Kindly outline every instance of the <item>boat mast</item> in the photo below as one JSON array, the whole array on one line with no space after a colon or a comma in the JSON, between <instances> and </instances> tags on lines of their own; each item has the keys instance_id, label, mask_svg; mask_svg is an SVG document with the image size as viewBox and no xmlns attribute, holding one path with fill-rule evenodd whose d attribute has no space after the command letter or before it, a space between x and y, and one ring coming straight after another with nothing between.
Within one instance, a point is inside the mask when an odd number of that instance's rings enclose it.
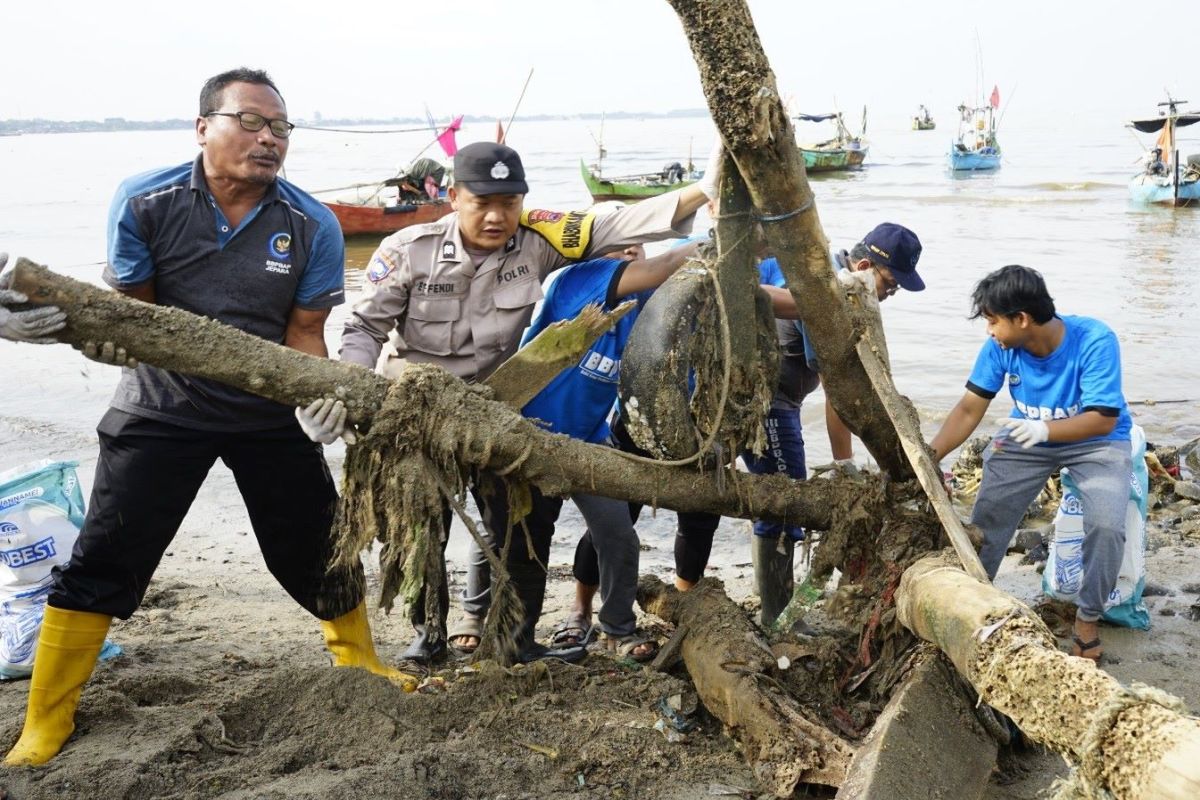
<instances>
[{"instance_id":1,"label":"boat mast","mask_svg":"<svg viewBox=\"0 0 1200 800\"><path fill-rule=\"evenodd\" d=\"M1177 114L1177 106L1189 101L1178 101L1172 98L1168 91L1168 101L1157 105L1167 107L1167 118L1165 124L1166 139L1165 143L1168 156L1171 160L1172 174L1173 206L1177 206L1179 197L1179 154L1176 145L1175 133Z\"/></svg>"}]
</instances>

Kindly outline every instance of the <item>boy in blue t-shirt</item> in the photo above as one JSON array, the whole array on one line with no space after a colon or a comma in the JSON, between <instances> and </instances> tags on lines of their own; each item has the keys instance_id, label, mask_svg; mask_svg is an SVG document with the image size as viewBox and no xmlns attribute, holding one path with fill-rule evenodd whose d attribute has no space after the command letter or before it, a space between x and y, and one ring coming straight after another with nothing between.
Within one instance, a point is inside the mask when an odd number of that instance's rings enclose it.
<instances>
[{"instance_id":1,"label":"boy in blue t-shirt","mask_svg":"<svg viewBox=\"0 0 1200 800\"><path fill-rule=\"evenodd\" d=\"M621 357L638 313L652 292L697 251L696 244L647 259L639 245L620 253L575 264L561 270L547 289L540 310L523 337L522 347L552 323L576 318L586 306L597 305L609 312L626 300L635 300L639 305L598 338L579 362L561 373L523 407L522 413L551 431L599 445L609 442L608 416L615 403ZM577 580L577 610L559 628L552 644L562 647L589 643L595 632L590 622L592 597L598 588L604 601L599 614L600 629L617 655L641 662L655 657L658 642L637 632L634 604L638 574L640 544L632 521L636 518L627 502L593 495L577 494L571 496L588 525L589 578L585 584ZM478 643L477 623L451 631L448 637L457 650L469 651ZM557 519L563 499L541 496L534 501L544 504L543 514ZM471 570L483 570L487 562L473 551L469 555ZM482 573L469 580L469 585L487 586Z\"/></svg>"},{"instance_id":2,"label":"boy in blue t-shirt","mask_svg":"<svg viewBox=\"0 0 1200 800\"><path fill-rule=\"evenodd\" d=\"M1085 317L1058 315L1041 275L1032 269L1011 264L986 276L974 289L972 318L985 317L990 338L979 353L964 394L930 444L939 462L972 434L999 390L1007 384L1013 403L1012 411L984 454L984 473L971 520L985 535L979 557L993 579L1023 514L1054 471L1067 466L1078 487L1084 514L1083 573L1075 624L1073 654L1098 661L1102 653L1097 623L1117 579L1124 548L1126 507L1129 495L1131 419L1122 393L1119 345L1115 333L1102 322Z\"/></svg>"}]
</instances>

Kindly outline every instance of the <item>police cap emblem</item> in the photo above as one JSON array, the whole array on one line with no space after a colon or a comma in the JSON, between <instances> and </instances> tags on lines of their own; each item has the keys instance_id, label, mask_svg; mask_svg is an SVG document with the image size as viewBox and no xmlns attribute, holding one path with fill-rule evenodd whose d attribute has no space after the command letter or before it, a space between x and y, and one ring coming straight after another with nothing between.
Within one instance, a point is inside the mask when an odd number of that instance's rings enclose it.
<instances>
[{"instance_id":1,"label":"police cap emblem","mask_svg":"<svg viewBox=\"0 0 1200 800\"><path fill-rule=\"evenodd\" d=\"M504 180L508 178L510 173L509 169L505 163L501 161L497 161L491 168L490 175L494 180Z\"/></svg>"}]
</instances>

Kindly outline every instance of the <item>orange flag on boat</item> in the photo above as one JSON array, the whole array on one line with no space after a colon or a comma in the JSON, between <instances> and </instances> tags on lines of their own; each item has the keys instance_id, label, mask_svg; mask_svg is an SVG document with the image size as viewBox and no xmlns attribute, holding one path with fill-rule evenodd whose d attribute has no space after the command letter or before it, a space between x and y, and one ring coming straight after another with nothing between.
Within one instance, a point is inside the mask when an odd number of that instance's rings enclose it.
<instances>
[{"instance_id":1,"label":"orange flag on boat","mask_svg":"<svg viewBox=\"0 0 1200 800\"><path fill-rule=\"evenodd\" d=\"M453 158L457 151L457 146L455 138L455 134L461 127L463 116L461 115L453 119L448 127L437 136L437 141L445 153L448 158Z\"/></svg>"},{"instance_id":2,"label":"orange flag on boat","mask_svg":"<svg viewBox=\"0 0 1200 800\"><path fill-rule=\"evenodd\" d=\"M993 91L990 96L990 104L993 109L998 109L1000 102L1000 96L998 88L998 85L994 85Z\"/></svg>"},{"instance_id":3,"label":"orange flag on boat","mask_svg":"<svg viewBox=\"0 0 1200 800\"><path fill-rule=\"evenodd\" d=\"M496 143L504 143L505 136L505 132L502 123L498 119L497 123L496 134Z\"/></svg>"}]
</instances>

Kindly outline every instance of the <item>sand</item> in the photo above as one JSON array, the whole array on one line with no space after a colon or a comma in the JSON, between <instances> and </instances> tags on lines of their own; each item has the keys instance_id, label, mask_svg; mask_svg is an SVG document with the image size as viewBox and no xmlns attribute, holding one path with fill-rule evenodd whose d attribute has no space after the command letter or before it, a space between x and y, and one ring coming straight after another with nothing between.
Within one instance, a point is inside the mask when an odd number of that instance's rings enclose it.
<instances>
[{"instance_id":1,"label":"sand","mask_svg":"<svg viewBox=\"0 0 1200 800\"><path fill-rule=\"evenodd\" d=\"M100 665L82 695L75 733L60 755L43 768L0 769L0 784L14 800L42 798L401 798L635 798L756 797L756 783L733 742L702 709L695 716L701 725L679 741L655 728L660 700L689 692L683 673L655 674L596 653L581 666L460 669L445 690L405 695L383 679L355 670L331 669L316 622L294 604L266 571L229 472L216 467L157 572L143 606L131 620L115 622L109 637L124 648L123 656ZM1200 707L1200 671L1195 669L1198 607L1200 518L1185 508L1151 514L1148 562L1152 631L1102 628L1110 673L1125 683L1139 680L1178 695L1192 708ZM1035 750L1007 756L988 789L988 800L1038 797L1065 768L1057 757ZM747 523L727 520L722 524L710 573L722 579L730 596L753 608ZM567 564L582 524L568 503L556 537L542 639L566 612L572 593ZM673 512L642 518L643 570L670 579ZM0 684L0 746L8 747L20 733L28 682ZM398 610L390 615L371 614L378 649L384 660L395 661L410 636L406 616ZM1011 555L996 583L1029 603L1041 592L1037 571ZM466 534L456 523L449 552L455 589L462 586ZM378 572L372 556L367 556L372 608ZM89 486L93 462L81 464L80 475ZM662 622L647 617L644 624L665 634ZM337 449L330 462L341 467Z\"/></svg>"}]
</instances>

